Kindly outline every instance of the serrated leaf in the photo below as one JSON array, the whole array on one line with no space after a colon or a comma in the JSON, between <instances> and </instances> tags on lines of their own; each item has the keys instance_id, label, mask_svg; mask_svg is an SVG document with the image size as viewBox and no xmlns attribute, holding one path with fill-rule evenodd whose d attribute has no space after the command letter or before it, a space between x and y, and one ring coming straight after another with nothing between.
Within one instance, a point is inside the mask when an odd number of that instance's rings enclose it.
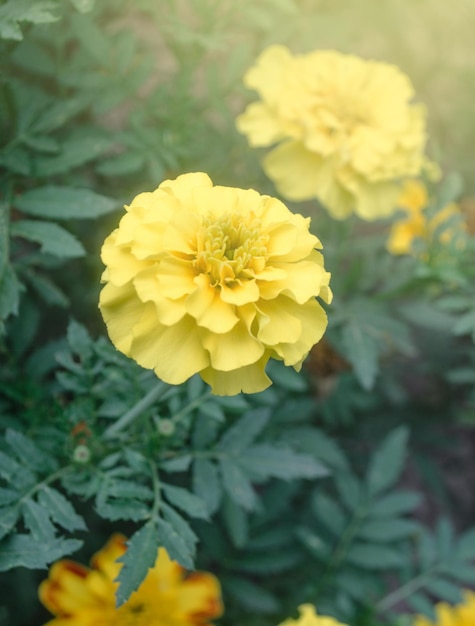
<instances>
[{"instance_id":1,"label":"serrated leaf","mask_svg":"<svg viewBox=\"0 0 475 626\"><path fill-rule=\"evenodd\" d=\"M432 621L435 616L435 610L434 603L430 600L421 592L417 592L417 593L410 595L406 598L407 603L413 608L416 612L426 616Z\"/></svg>"},{"instance_id":2,"label":"serrated leaf","mask_svg":"<svg viewBox=\"0 0 475 626\"><path fill-rule=\"evenodd\" d=\"M20 461L33 470L46 472L47 471L51 472L57 469L57 462L49 456L42 450L30 439L20 432L12 429L7 429L5 437L6 442Z\"/></svg>"},{"instance_id":3,"label":"serrated leaf","mask_svg":"<svg viewBox=\"0 0 475 626\"><path fill-rule=\"evenodd\" d=\"M229 567L238 571L268 575L274 573L282 572L294 568L302 559L302 555L295 550L291 551L286 551L282 552L278 551L273 553L250 555L245 555L238 559L229 559L227 563Z\"/></svg>"},{"instance_id":4,"label":"serrated leaf","mask_svg":"<svg viewBox=\"0 0 475 626\"><path fill-rule=\"evenodd\" d=\"M86 255L85 249L76 237L63 228L53 222L26 220L20 220L13 223L11 227L11 234L34 242L40 244L42 253L48 253L61 258L76 258Z\"/></svg>"},{"instance_id":5,"label":"serrated leaf","mask_svg":"<svg viewBox=\"0 0 475 626\"><path fill-rule=\"evenodd\" d=\"M97 164L96 169L102 176L121 176L134 173L144 168L145 161L145 157L143 153L129 151L123 154L103 160Z\"/></svg>"},{"instance_id":6,"label":"serrated leaf","mask_svg":"<svg viewBox=\"0 0 475 626\"><path fill-rule=\"evenodd\" d=\"M205 450L213 443L215 439L220 426L218 421L203 414L198 414L195 420L192 433L192 445L195 450Z\"/></svg>"},{"instance_id":7,"label":"serrated leaf","mask_svg":"<svg viewBox=\"0 0 475 626\"><path fill-rule=\"evenodd\" d=\"M238 506L230 497L225 497L223 504L222 511L223 518L233 545L238 548L243 548L247 544L249 536L249 524L247 514L242 507Z\"/></svg>"},{"instance_id":8,"label":"serrated leaf","mask_svg":"<svg viewBox=\"0 0 475 626\"><path fill-rule=\"evenodd\" d=\"M184 567L191 570L194 568L193 553L183 538L170 523L161 518L157 521L160 539L163 546L167 551L171 559L176 561Z\"/></svg>"},{"instance_id":9,"label":"serrated leaf","mask_svg":"<svg viewBox=\"0 0 475 626\"><path fill-rule=\"evenodd\" d=\"M420 504L422 497L420 493L412 491L405 491L401 490L396 492L387 494L372 504L371 508L370 515L375 517L384 516L391 516L403 514L411 512Z\"/></svg>"},{"instance_id":10,"label":"serrated leaf","mask_svg":"<svg viewBox=\"0 0 475 626\"><path fill-rule=\"evenodd\" d=\"M46 178L66 172L72 169L83 165L95 159L113 146L112 140L98 136L96 137L86 136L70 138L61 145L61 152L55 156L42 156L36 163L36 175L41 178Z\"/></svg>"},{"instance_id":11,"label":"serrated leaf","mask_svg":"<svg viewBox=\"0 0 475 626\"><path fill-rule=\"evenodd\" d=\"M189 516L204 519L208 519L208 514L206 506L202 499L194 494L183 488L161 483L166 497L169 501L171 503L189 515Z\"/></svg>"},{"instance_id":12,"label":"serrated leaf","mask_svg":"<svg viewBox=\"0 0 475 626\"><path fill-rule=\"evenodd\" d=\"M35 474L11 457L0 451L0 476L4 478L9 485L20 489L29 487L35 484L36 480Z\"/></svg>"},{"instance_id":13,"label":"serrated leaf","mask_svg":"<svg viewBox=\"0 0 475 626\"><path fill-rule=\"evenodd\" d=\"M45 541L51 541L55 535L55 529L50 520L49 515L46 509L30 498L27 498L22 505L22 509L25 525L35 539L40 542Z\"/></svg>"},{"instance_id":14,"label":"serrated leaf","mask_svg":"<svg viewBox=\"0 0 475 626\"><path fill-rule=\"evenodd\" d=\"M87 530L84 520L75 511L71 503L57 490L45 485L38 495L38 500L41 506L48 510L50 515L54 522L58 524L62 527L71 532L78 530Z\"/></svg>"},{"instance_id":15,"label":"serrated leaf","mask_svg":"<svg viewBox=\"0 0 475 626\"><path fill-rule=\"evenodd\" d=\"M57 21L60 15L56 12L57 4L52 0L36 0L33 4L27 0L8 0L0 8L0 37L6 39L21 40L23 37L19 24L22 22L38 23L45 23Z\"/></svg>"},{"instance_id":16,"label":"serrated leaf","mask_svg":"<svg viewBox=\"0 0 475 626\"><path fill-rule=\"evenodd\" d=\"M342 502L351 513L356 510L361 501L362 495L362 487L361 483L353 473L347 472L338 472L335 477L335 485L339 493Z\"/></svg>"},{"instance_id":17,"label":"serrated leaf","mask_svg":"<svg viewBox=\"0 0 475 626\"><path fill-rule=\"evenodd\" d=\"M259 477L264 479L272 477L288 480L299 478L313 478L325 476L329 475L329 470L322 464L317 462L311 455L302 453L296 452L288 448L276 447L269 444L259 444L242 451L239 455L238 460L240 466L245 470Z\"/></svg>"},{"instance_id":18,"label":"serrated leaf","mask_svg":"<svg viewBox=\"0 0 475 626\"><path fill-rule=\"evenodd\" d=\"M462 594L460 586L441 578L436 578L434 579L429 579L425 586L430 593L435 595L438 599L446 601L456 605L462 601Z\"/></svg>"},{"instance_id":19,"label":"serrated leaf","mask_svg":"<svg viewBox=\"0 0 475 626\"><path fill-rule=\"evenodd\" d=\"M230 595L234 596L240 603L253 613L261 614L274 613L279 610L280 605L276 597L267 590L245 578L233 576L227 576L223 581L223 585Z\"/></svg>"},{"instance_id":20,"label":"serrated leaf","mask_svg":"<svg viewBox=\"0 0 475 626\"><path fill-rule=\"evenodd\" d=\"M13 503L20 499L21 495L19 492L12 489L4 488L0 488L0 507Z\"/></svg>"},{"instance_id":21,"label":"serrated leaf","mask_svg":"<svg viewBox=\"0 0 475 626\"><path fill-rule=\"evenodd\" d=\"M75 539L64 539L60 538L47 542L40 542L30 534L17 534L7 538L0 543L0 571L7 571L16 567L25 567L31 569L42 569L46 568L48 564L66 555L70 555L81 547L83 542Z\"/></svg>"},{"instance_id":22,"label":"serrated leaf","mask_svg":"<svg viewBox=\"0 0 475 626\"><path fill-rule=\"evenodd\" d=\"M246 510L250 511L256 508L257 504L257 497L251 484L246 475L238 465L227 460L220 460L220 467L223 483L223 487L232 499Z\"/></svg>"},{"instance_id":23,"label":"serrated leaf","mask_svg":"<svg viewBox=\"0 0 475 626\"><path fill-rule=\"evenodd\" d=\"M192 455L182 455L175 458L160 462L160 467L167 472L171 473L178 472L182 472L187 471L192 461Z\"/></svg>"},{"instance_id":24,"label":"serrated leaf","mask_svg":"<svg viewBox=\"0 0 475 626\"><path fill-rule=\"evenodd\" d=\"M285 431L285 442L289 443L292 447L310 454L331 468L342 470L348 469L348 462L343 452L337 443L323 431L317 428L306 426L290 428Z\"/></svg>"},{"instance_id":25,"label":"serrated leaf","mask_svg":"<svg viewBox=\"0 0 475 626\"><path fill-rule=\"evenodd\" d=\"M458 559L463 560L471 560L475 558L475 528L471 528L460 537L458 543L456 547L456 554Z\"/></svg>"},{"instance_id":26,"label":"serrated leaf","mask_svg":"<svg viewBox=\"0 0 475 626\"><path fill-rule=\"evenodd\" d=\"M173 527L184 540L190 553L194 559L196 546L198 538L191 528L187 521L175 510L166 503L161 503L161 511L165 520Z\"/></svg>"},{"instance_id":27,"label":"serrated leaf","mask_svg":"<svg viewBox=\"0 0 475 626\"><path fill-rule=\"evenodd\" d=\"M7 263L4 268L3 275L0 275L0 320L5 319L10 315L17 315L20 301L20 295L23 288L17 277L11 264ZM2 242L0 236L0 247Z\"/></svg>"},{"instance_id":28,"label":"serrated leaf","mask_svg":"<svg viewBox=\"0 0 475 626\"><path fill-rule=\"evenodd\" d=\"M102 67L108 60L110 52L110 44L108 39L99 27L91 19L78 14L72 16L71 22L72 31L84 48L95 60Z\"/></svg>"},{"instance_id":29,"label":"serrated leaf","mask_svg":"<svg viewBox=\"0 0 475 626\"><path fill-rule=\"evenodd\" d=\"M157 531L157 527L155 521L149 521L136 532L132 536L127 542L127 550L118 560L123 564L119 574L116 580L119 584L116 597L116 603L118 608L125 603L133 592L137 590L145 578L149 569L153 567L156 561L159 544L159 535Z\"/></svg>"},{"instance_id":30,"label":"serrated leaf","mask_svg":"<svg viewBox=\"0 0 475 626\"><path fill-rule=\"evenodd\" d=\"M349 549L346 556L348 562L365 570L388 570L392 568L398 568L402 566L404 562L404 555L398 549L377 544L359 543L355 543Z\"/></svg>"},{"instance_id":31,"label":"serrated leaf","mask_svg":"<svg viewBox=\"0 0 475 626\"><path fill-rule=\"evenodd\" d=\"M440 518L437 523L435 535L439 557L443 560L448 559L452 555L454 539L454 530L450 521L446 518Z\"/></svg>"},{"instance_id":32,"label":"serrated leaf","mask_svg":"<svg viewBox=\"0 0 475 626\"><path fill-rule=\"evenodd\" d=\"M355 322L350 322L342 329L342 343L345 356L351 364L358 380L364 389L369 390L373 388L378 371L379 345L377 339L366 331L367 330Z\"/></svg>"},{"instance_id":33,"label":"serrated leaf","mask_svg":"<svg viewBox=\"0 0 475 626\"><path fill-rule=\"evenodd\" d=\"M38 217L60 220L97 218L117 209L120 204L117 200L98 194L88 189L49 185L24 192L23 194L16 196L14 205L25 213Z\"/></svg>"},{"instance_id":34,"label":"serrated leaf","mask_svg":"<svg viewBox=\"0 0 475 626\"><path fill-rule=\"evenodd\" d=\"M251 410L243 416L224 433L217 444L216 449L221 452L238 452L247 448L263 430L269 421L270 415L269 408Z\"/></svg>"},{"instance_id":35,"label":"serrated leaf","mask_svg":"<svg viewBox=\"0 0 475 626\"><path fill-rule=\"evenodd\" d=\"M14 527L18 519L19 515L19 507L15 505L13 506L8 506L0 508L0 539L9 533Z\"/></svg>"},{"instance_id":36,"label":"serrated leaf","mask_svg":"<svg viewBox=\"0 0 475 626\"><path fill-rule=\"evenodd\" d=\"M206 459L197 459L193 466L193 473L192 477L193 483L193 490L206 504L208 514L211 515L218 509L222 496L222 488L217 469L215 465Z\"/></svg>"},{"instance_id":37,"label":"serrated leaf","mask_svg":"<svg viewBox=\"0 0 475 626\"><path fill-rule=\"evenodd\" d=\"M420 524L412 520L400 519L389 519L380 520L366 520L358 532L358 536L362 538L375 542L383 542L383 543L400 540L409 536L420 534L422 530Z\"/></svg>"},{"instance_id":38,"label":"serrated leaf","mask_svg":"<svg viewBox=\"0 0 475 626\"><path fill-rule=\"evenodd\" d=\"M103 500L96 502L96 510L99 515L104 518L112 521L125 520L131 520L137 522L142 521L150 517L150 509L142 501L131 498L126 499L110 499L105 501Z\"/></svg>"},{"instance_id":39,"label":"serrated leaf","mask_svg":"<svg viewBox=\"0 0 475 626\"><path fill-rule=\"evenodd\" d=\"M348 520L341 507L338 502L337 502L321 491L316 491L313 496L311 502L313 512L317 518L333 536L339 537L344 531L348 523Z\"/></svg>"},{"instance_id":40,"label":"serrated leaf","mask_svg":"<svg viewBox=\"0 0 475 626\"><path fill-rule=\"evenodd\" d=\"M378 447L372 457L368 469L366 481L369 495L373 496L385 490L394 484L399 477L404 465L407 449L407 444L409 433L407 427L401 426L391 432Z\"/></svg>"}]
</instances>

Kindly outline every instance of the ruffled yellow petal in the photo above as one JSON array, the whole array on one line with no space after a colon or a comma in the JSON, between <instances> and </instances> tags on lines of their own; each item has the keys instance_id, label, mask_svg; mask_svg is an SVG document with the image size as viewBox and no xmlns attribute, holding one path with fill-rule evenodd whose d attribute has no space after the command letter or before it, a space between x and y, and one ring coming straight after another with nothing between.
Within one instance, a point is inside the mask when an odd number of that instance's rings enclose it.
<instances>
[{"instance_id":1,"label":"ruffled yellow petal","mask_svg":"<svg viewBox=\"0 0 475 626\"><path fill-rule=\"evenodd\" d=\"M104 287L101 293L99 305L113 343L119 349L168 383L180 384L198 372L221 393L262 390L270 384L264 369L270 354L294 365L302 360L309 349L309 338L319 336L315 331L304 331L304 323L315 324L315 318L307 314L309 298L316 304L315 297L330 301L329 274L324 271L320 240L310 232L310 219L290 212L282 202L251 190L214 186L206 175L197 173L166 181L154 192L143 194L133 201L118 227L104 244L102 254L107 266L103 274ZM293 352L290 346L293 341L297 345Z\"/></svg>"},{"instance_id":2,"label":"ruffled yellow petal","mask_svg":"<svg viewBox=\"0 0 475 626\"><path fill-rule=\"evenodd\" d=\"M222 371L212 368L207 368L200 373L204 381L208 383L211 387L213 394L226 396L231 395L235 395L242 392L251 394L263 391L270 386L272 382L265 372L265 367L269 358L270 354L266 352L260 359L253 364L230 371Z\"/></svg>"},{"instance_id":3,"label":"ruffled yellow petal","mask_svg":"<svg viewBox=\"0 0 475 626\"><path fill-rule=\"evenodd\" d=\"M316 173L322 165L322 160L320 156L307 150L301 142L291 141L282 144L272 150L265 158L263 162L264 171L274 183L281 194L289 199L298 201L307 200L315 196L316 192Z\"/></svg>"},{"instance_id":4,"label":"ruffled yellow petal","mask_svg":"<svg viewBox=\"0 0 475 626\"><path fill-rule=\"evenodd\" d=\"M171 326L165 326L159 322L155 311L151 305L144 310L144 314L140 322L135 325L129 355L145 368L154 369L158 377L171 384L180 384L202 369L209 365L209 356L204 348L199 331L193 319L187 315L175 324Z\"/></svg>"}]
</instances>

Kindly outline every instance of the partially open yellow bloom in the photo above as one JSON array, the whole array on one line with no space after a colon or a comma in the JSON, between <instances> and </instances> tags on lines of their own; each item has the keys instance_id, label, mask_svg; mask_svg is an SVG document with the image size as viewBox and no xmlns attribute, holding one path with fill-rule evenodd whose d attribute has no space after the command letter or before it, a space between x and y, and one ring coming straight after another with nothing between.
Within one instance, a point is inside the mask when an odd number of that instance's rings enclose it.
<instances>
[{"instance_id":1,"label":"partially open yellow bloom","mask_svg":"<svg viewBox=\"0 0 475 626\"><path fill-rule=\"evenodd\" d=\"M354 212L367 221L392 214L399 191L399 181L409 176L417 176L423 167L426 138L424 106L412 103L414 90L407 76L394 66L332 51L317 51L295 56L284 46L271 46L262 52L255 64L244 76L245 84L258 92L262 101L252 103L237 120L238 129L246 135L251 146L269 146L279 143L263 160L264 170L284 197L299 201L317 197L335 219L344 219Z\"/></svg>"},{"instance_id":2,"label":"partially open yellow bloom","mask_svg":"<svg viewBox=\"0 0 475 626\"><path fill-rule=\"evenodd\" d=\"M429 200L426 186L419 180L406 180L402 192L396 204L406 214L400 219L396 220L392 226L387 243L388 250L394 255L410 254L415 240L420 239L427 241L431 240L436 230L452 217L456 215L462 215L456 203L449 203L429 219L425 212L429 204ZM441 244L447 244L454 234L453 229L447 229L442 232L438 238Z\"/></svg>"},{"instance_id":3,"label":"partially open yellow bloom","mask_svg":"<svg viewBox=\"0 0 475 626\"><path fill-rule=\"evenodd\" d=\"M471 591L464 591L464 599L461 604L454 606L444 602L438 603L435 608L436 617L434 622L423 616L417 616L413 623L413 626L474 626L475 622L475 593Z\"/></svg>"},{"instance_id":4,"label":"partially open yellow bloom","mask_svg":"<svg viewBox=\"0 0 475 626\"><path fill-rule=\"evenodd\" d=\"M101 256L106 266L102 279L106 284L100 295L100 306L111 340L117 348L146 368L154 369L158 377L171 384L180 384L197 373L220 395L232 395L240 392L253 393L265 389L271 382L264 370L271 356L298 369L314 344L321 339L327 324L326 315L315 296L330 303L329 273L325 271L318 238L309 232L310 219L291 212L278 200L253 191L214 185L205 173L193 173L163 182L154 192L139 194L129 206L117 229L105 240Z\"/></svg>"},{"instance_id":5,"label":"partially open yellow bloom","mask_svg":"<svg viewBox=\"0 0 475 626\"><path fill-rule=\"evenodd\" d=\"M171 560L164 549L160 547L155 565L151 568L142 584L120 608L116 608L115 595L118 585L115 581L122 564L116 561L126 550L125 537L116 533L91 561L91 569L72 561L60 560L51 567L48 578L39 587L40 601L56 617L45 626L211 626L211 620L222 615L222 602L219 582L212 574L201 572L187 574L179 564Z\"/></svg>"},{"instance_id":6,"label":"partially open yellow bloom","mask_svg":"<svg viewBox=\"0 0 475 626\"><path fill-rule=\"evenodd\" d=\"M318 615L313 605L309 604L304 604L299 607L300 616L296 619L289 618L280 624L279 626L347 626L331 617Z\"/></svg>"}]
</instances>

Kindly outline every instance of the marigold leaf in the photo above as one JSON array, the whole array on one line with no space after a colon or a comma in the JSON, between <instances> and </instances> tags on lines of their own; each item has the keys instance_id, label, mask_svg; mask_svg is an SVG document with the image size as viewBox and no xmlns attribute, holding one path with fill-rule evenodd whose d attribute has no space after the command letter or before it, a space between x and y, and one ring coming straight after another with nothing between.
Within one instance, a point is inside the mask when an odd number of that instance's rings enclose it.
<instances>
[{"instance_id":1,"label":"marigold leaf","mask_svg":"<svg viewBox=\"0 0 475 626\"><path fill-rule=\"evenodd\" d=\"M243 548L247 544L249 536L249 529L248 516L244 509L236 504L231 498L227 496L224 499L222 510L223 518L229 533L233 545L238 548Z\"/></svg>"},{"instance_id":2,"label":"marigold leaf","mask_svg":"<svg viewBox=\"0 0 475 626\"><path fill-rule=\"evenodd\" d=\"M203 519L208 519L208 513L204 501L199 497L183 488L161 483L166 497L173 504L191 517L195 517Z\"/></svg>"},{"instance_id":3,"label":"marigold leaf","mask_svg":"<svg viewBox=\"0 0 475 626\"><path fill-rule=\"evenodd\" d=\"M420 524L413 520L399 519L381 519L377 520L367 520L363 525L358 532L359 537L375 542L389 542L402 539L412 535L420 534L423 530Z\"/></svg>"},{"instance_id":4,"label":"marigold leaf","mask_svg":"<svg viewBox=\"0 0 475 626\"><path fill-rule=\"evenodd\" d=\"M276 597L270 592L245 578L234 576L226 576L223 580L223 585L230 595L234 596L243 606L247 607L250 611L261 614L274 613L278 611L280 605Z\"/></svg>"},{"instance_id":5,"label":"marigold leaf","mask_svg":"<svg viewBox=\"0 0 475 626\"><path fill-rule=\"evenodd\" d=\"M124 564L116 580L119 584L116 597L116 604L118 608L127 601L130 596L141 584L145 578L149 569L154 566L157 558L157 553L159 545L159 536L155 521L151 520L139 529L127 542L128 547L126 551L118 560Z\"/></svg>"},{"instance_id":6,"label":"marigold leaf","mask_svg":"<svg viewBox=\"0 0 475 626\"><path fill-rule=\"evenodd\" d=\"M221 501L222 493L222 487L218 475L218 471L215 465L206 459L198 459L194 462L193 469L193 490L206 504L209 516L212 515L218 508Z\"/></svg>"},{"instance_id":7,"label":"marigold leaf","mask_svg":"<svg viewBox=\"0 0 475 626\"><path fill-rule=\"evenodd\" d=\"M73 553L81 547L83 542L79 540L71 539L53 539L49 542L43 541L39 542L36 538L28 534L19 534L9 537L0 543L0 571L7 571L16 567L25 567L31 569L42 569L46 568L48 564L64 556Z\"/></svg>"},{"instance_id":8,"label":"marigold leaf","mask_svg":"<svg viewBox=\"0 0 475 626\"><path fill-rule=\"evenodd\" d=\"M49 515L46 509L30 498L27 498L22 505L22 509L25 525L35 539L40 542L45 541L49 541L53 539L55 535L55 529L50 520Z\"/></svg>"},{"instance_id":9,"label":"marigold leaf","mask_svg":"<svg viewBox=\"0 0 475 626\"><path fill-rule=\"evenodd\" d=\"M329 470L322 464L316 462L314 458L308 454L300 453L294 451L288 448L272 446L271 444L259 444L243 451L239 454L238 463L243 469L259 478L268 478L272 477L290 480L297 478L313 478L325 476L329 474Z\"/></svg>"},{"instance_id":10,"label":"marigold leaf","mask_svg":"<svg viewBox=\"0 0 475 626\"><path fill-rule=\"evenodd\" d=\"M375 502L372 506L369 514L376 517L383 516L389 516L398 515L410 512L418 506L421 501L422 497L420 493L412 491L405 491L401 490L396 492L387 494Z\"/></svg>"},{"instance_id":11,"label":"marigold leaf","mask_svg":"<svg viewBox=\"0 0 475 626\"><path fill-rule=\"evenodd\" d=\"M398 568L402 566L404 562L404 556L398 549L377 544L361 543L354 543L347 552L346 558L348 562L365 570L388 570L392 568Z\"/></svg>"},{"instance_id":12,"label":"marigold leaf","mask_svg":"<svg viewBox=\"0 0 475 626\"><path fill-rule=\"evenodd\" d=\"M11 457L0 451L0 476L4 478L9 485L21 489L30 487L36 483L36 475L27 468L23 466Z\"/></svg>"},{"instance_id":13,"label":"marigold leaf","mask_svg":"<svg viewBox=\"0 0 475 626\"><path fill-rule=\"evenodd\" d=\"M262 409L257 409L249 411L234 424L223 434L216 447L219 452L238 452L247 448L263 430L269 421L270 415L270 410L266 408Z\"/></svg>"},{"instance_id":14,"label":"marigold leaf","mask_svg":"<svg viewBox=\"0 0 475 626\"><path fill-rule=\"evenodd\" d=\"M379 344L376 338L368 333L366 329L354 322L350 322L342 329L342 342L344 350L344 354L353 367L356 377L364 389L369 390L373 388L378 371Z\"/></svg>"},{"instance_id":15,"label":"marigold leaf","mask_svg":"<svg viewBox=\"0 0 475 626\"><path fill-rule=\"evenodd\" d=\"M51 472L57 469L57 462L48 455L42 450L30 439L20 432L12 429L7 429L5 437L6 442L19 459L30 468L37 471Z\"/></svg>"},{"instance_id":16,"label":"marigold leaf","mask_svg":"<svg viewBox=\"0 0 475 626\"><path fill-rule=\"evenodd\" d=\"M48 253L61 258L73 258L80 257L85 255L85 251L82 245L77 238L60 226L52 222L25 220L20 220L13 223L11 227L11 234L34 242L40 244L42 253Z\"/></svg>"},{"instance_id":17,"label":"marigold leaf","mask_svg":"<svg viewBox=\"0 0 475 626\"><path fill-rule=\"evenodd\" d=\"M442 578L435 578L428 581L425 586L426 590L437 597L452 604L459 604L462 600L462 595L460 586Z\"/></svg>"},{"instance_id":18,"label":"marigold leaf","mask_svg":"<svg viewBox=\"0 0 475 626\"><path fill-rule=\"evenodd\" d=\"M114 210L120 205L118 201L86 189L50 185L27 191L15 198L15 206L25 213L38 217L60 220L97 218Z\"/></svg>"},{"instance_id":19,"label":"marigold leaf","mask_svg":"<svg viewBox=\"0 0 475 626\"><path fill-rule=\"evenodd\" d=\"M162 503L161 508L162 513L165 520L170 523L171 526L175 528L178 533L184 540L190 553L194 559L196 546L198 538L191 528L187 521L174 509L165 503Z\"/></svg>"},{"instance_id":20,"label":"marigold leaf","mask_svg":"<svg viewBox=\"0 0 475 626\"><path fill-rule=\"evenodd\" d=\"M251 484L246 475L238 465L227 460L220 461L220 469L223 481L223 485L226 491L234 501L248 511L255 509L257 505L257 497Z\"/></svg>"},{"instance_id":21,"label":"marigold leaf","mask_svg":"<svg viewBox=\"0 0 475 626\"><path fill-rule=\"evenodd\" d=\"M19 515L19 507L15 505L14 506L4 507L0 508L0 539L9 533L14 527L18 519Z\"/></svg>"},{"instance_id":22,"label":"marigold leaf","mask_svg":"<svg viewBox=\"0 0 475 626\"><path fill-rule=\"evenodd\" d=\"M409 433L407 427L401 426L391 432L379 446L371 459L367 474L367 486L369 495L373 496L383 491L391 486L399 477L404 465L407 449L407 444Z\"/></svg>"},{"instance_id":23,"label":"marigold leaf","mask_svg":"<svg viewBox=\"0 0 475 626\"><path fill-rule=\"evenodd\" d=\"M194 568L193 555L184 539L182 537L170 523L161 518L157 521L160 539L163 546L167 551L171 559L176 561L184 567L191 570Z\"/></svg>"},{"instance_id":24,"label":"marigold leaf","mask_svg":"<svg viewBox=\"0 0 475 626\"><path fill-rule=\"evenodd\" d=\"M45 485L38 495L39 504L49 511L51 518L62 527L71 532L78 530L88 530L83 518L76 513L71 503L57 490Z\"/></svg>"},{"instance_id":25,"label":"marigold leaf","mask_svg":"<svg viewBox=\"0 0 475 626\"><path fill-rule=\"evenodd\" d=\"M333 536L339 537L343 532L348 523L348 521L344 512L338 502L334 500L324 493L317 490L312 498L312 510L317 518Z\"/></svg>"}]
</instances>

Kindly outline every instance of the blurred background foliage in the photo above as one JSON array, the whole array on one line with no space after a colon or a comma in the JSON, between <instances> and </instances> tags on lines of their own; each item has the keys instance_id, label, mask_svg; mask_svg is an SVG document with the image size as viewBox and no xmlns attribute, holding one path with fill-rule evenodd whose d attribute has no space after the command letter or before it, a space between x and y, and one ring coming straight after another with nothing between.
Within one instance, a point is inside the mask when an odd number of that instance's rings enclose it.
<instances>
[{"instance_id":1,"label":"blurred background foliage","mask_svg":"<svg viewBox=\"0 0 475 626\"><path fill-rule=\"evenodd\" d=\"M48 619L35 597L38 584L52 561L70 554L83 562L117 529L154 550L160 541L178 561L214 571L222 581L226 610L220 624L273 625L292 613L299 602L315 602L319 609L354 626L409 624L414 611L430 614L435 600L459 601L461 587L475 585L475 497L473 492L475 319L474 244L471 235L474 180L471 154L475 130L470 121L475 78L472 44L475 6L471 0L459 0L456 8L440 0L382 1L310 0L3 0L0 4L0 428L0 625L37 626ZM254 397L213 398L197 379L172 389L116 352L106 338L98 310L101 243L133 196L185 171L206 171L215 182L276 193L259 166L260 152L250 150L235 128L235 117L253 97L242 85L242 75L262 49L272 43L286 44L295 52L329 48L397 64L412 79L418 97L428 108L431 156L442 166L442 181L428 183L433 213L452 201L459 201L468 228L442 245L439 235L454 225L443 225L429 241L415 241L411 254L395 257L385 250L392 219L370 225L356 221L335 222L315 203L293 204L292 209L312 216L312 227L322 240L335 295L325 339L313 350L301 375L277 366L272 368L273 388ZM145 572L125 568L120 593L126 598ZM157 506L157 479L165 502Z\"/></svg>"}]
</instances>

